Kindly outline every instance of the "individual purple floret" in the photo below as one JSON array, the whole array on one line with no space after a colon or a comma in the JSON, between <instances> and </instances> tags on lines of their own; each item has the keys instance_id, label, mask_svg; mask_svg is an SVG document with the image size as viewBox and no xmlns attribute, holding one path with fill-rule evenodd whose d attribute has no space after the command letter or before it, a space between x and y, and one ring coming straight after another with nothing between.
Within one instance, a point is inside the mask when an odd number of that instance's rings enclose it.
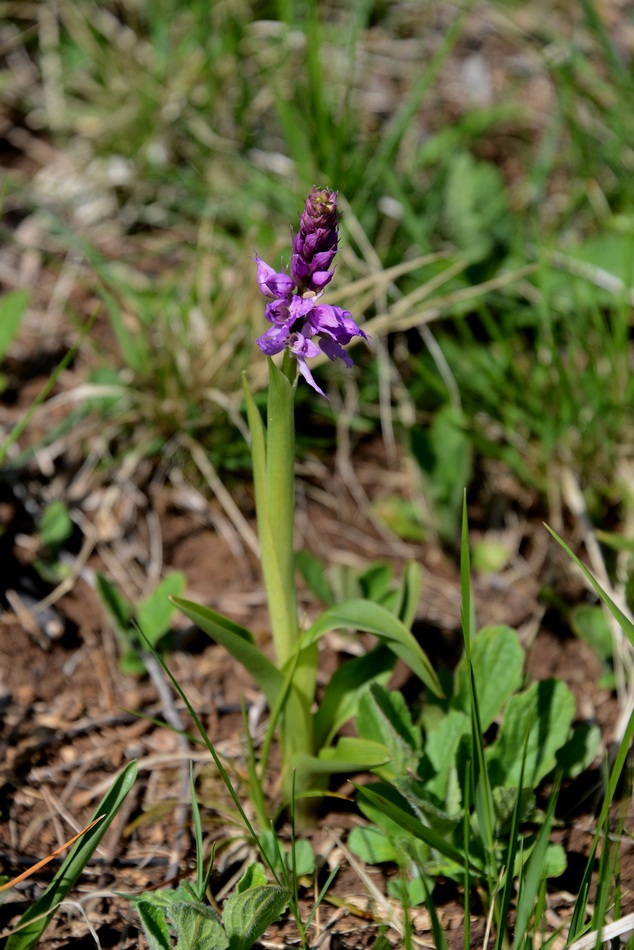
<instances>
[{"instance_id":1,"label":"individual purple floret","mask_svg":"<svg viewBox=\"0 0 634 950\"><path fill-rule=\"evenodd\" d=\"M264 316L273 326L257 340L259 348L270 357L286 349L296 358L300 372L316 391L325 396L313 377L305 360L323 352L332 360L339 358L348 366L352 366L352 359L343 348L355 335L368 340L367 334L359 328L349 312L338 307L318 302L335 272L330 268L338 248L338 214L336 206L337 192L313 187L300 218L300 230L293 236L290 274L277 272L256 255L257 275L260 290L269 301Z\"/></svg>"}]
</instances>

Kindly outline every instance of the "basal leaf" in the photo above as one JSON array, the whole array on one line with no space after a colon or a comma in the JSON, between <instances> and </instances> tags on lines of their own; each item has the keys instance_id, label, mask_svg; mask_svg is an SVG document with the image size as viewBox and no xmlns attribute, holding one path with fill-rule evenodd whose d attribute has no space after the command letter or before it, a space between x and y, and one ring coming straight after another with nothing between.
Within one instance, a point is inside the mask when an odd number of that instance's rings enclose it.
<instances>
[{"instance_id":1,"label":"basal leaf","mask_svg":"<svg viewBox=\"0 0 634 950\"><path fill-rule=\"evenodd\" d=\"M471 642L471 658L477 694L481 725L483 731L489 727L508 699L520 687L524 662L524 654L516 632L507 626L497 626L482 628ZM470 711L470 693L467 660L464 655L456 671L456 691L451 705L466 713Z\"/></svg>"},{"instance_id":2,"label":"basal leaf","mask_svg":"<svg viewBox=\"0 0 634 950\"><path fill-rule=\"evenodd\" d=\"M226 900L223 909L223 919L229 940L229 950L249 950L271 924L277 921L288 905L292 892L286 888L273 885L256 886L242 893L234 894Z\"/></svg>"},{"instance_id":3,"label":"basal leaf","mask_svg":"<svg viewBox=\"0 0 634 950\"><path fill-rule=\"evenodd\" d=\"M343 724L356 716L360 697L365 693L368 683L374 681L387 682L395 663L395 654L383 644L363 655L348 660L337 667L327 685L320 705L314 717L314 739L316 748L320 748L330 743Z\"/></svg>"},{"instance_id":4,"label":"basal leaf","mask_svg":"<svg viewBox=\"0 0 634 950\"><path fill-rule=\"evenodd\" d=\"M457 750L461 738L469 733L470 725L469 718L463 712L453 709L440 719L436 727L428 732L426 736L424 755L418 772L424 778L427 789L440 801L445 800L449 779L450 771L455 768Z\"/></svg>"},{"instance_id":5,"label":"basal leaf","mask_svg":"<svg viewBox=\"0 0 634 950\"><path fill-rule=\"evenodd\" d=\"M134 901L135 905L140 917L143 930L149 945L150 950L171 950L172 944L163 909L153 902L139 898Z\"/></svg>"},{"instance_id":6,"label":"basal leaf","mask_svg":"<svg viewBox=\"0 0 634 950\"><path fill-rule=\"evenodd\" d=\"M556 766L556 753L567 741L575 709L574 697L562 680L546 679L533 684L526 691L515 695L509 700L498 736L486 752L492 784L508 787L518 786L525 746L517 739L528 734L524 772L525 787L533 788Z\"/></svg>"},{"instance_id":7,"label":"basal leaf","mask_svg":"<svg viewBox=\"0 0 634 950\"><path fill-rule=\"evenodd\" d=\"M413 725L410 713L401 692L389 691L377 683L373 683L360 699L357 717L357 731L360 737L372 740L386 747L391 758L388 770L391 775L400 775L417 766L422 750L422 738L420 730Z\"/></svg>"},{"instance_id":8,"label":"basal leaf","mask_svg":"<svg viewBox=\"0 0 634 950\"><path fill-rule=\"evenodd\" d=\"M197 901L179 900L171 903L168 909L168 913L177 935L178 940L176 950L226 950L229 946L229 941L215 911L210 907Z\"/></svg>"},{"instance_id":9,"label":"basal leaf","mask_svg":"<svg viewBox=\"0 0 634 950\"><path fill-rule=\"evenodd\" d=\"M360 797L367 799L383 810L385 814L407 832L437 851L464 870L465 860L464 854L448 841L444 835L439 834L428 827L410 812L396 805L385 797L364 786L359 786L354 783ZM477 873L481 875L481 868L472 861L472 866Z\"/></svg>"},{"instance_id":10,"label":"basal leaf","mask_svg":"<svg viewBox=\"0 0 634 950\"><path fill-rule=\"evenodd\" d=\"M297 754L293 757L292 764L297 770L315 774L353 773L377 768L387 764L390 760L389 754L384 746L378 743L354 737L341 737L335 747L329 747L322 749L318 757L301 754Z\"/></svg>"},{"instance_id":11,"label":"basal leaf","mask_svg":"<svg viewBox=\"0 0 634 950\"><path fill-rule=\"evenodd\" d=\"M363 826L353 828L348 837L347 844L354 854L367 864L377 864L391 862L398 864L402 859L402 849L398 847L392 837L381 829L373 826Z\"/></svg>"}]
</instances>

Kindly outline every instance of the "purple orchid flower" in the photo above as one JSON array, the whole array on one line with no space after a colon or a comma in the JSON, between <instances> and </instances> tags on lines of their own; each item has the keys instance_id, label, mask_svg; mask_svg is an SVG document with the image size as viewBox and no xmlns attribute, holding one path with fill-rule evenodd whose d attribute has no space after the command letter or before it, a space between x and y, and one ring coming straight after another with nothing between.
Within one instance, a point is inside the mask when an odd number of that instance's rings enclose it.
<instances>
[{"instance_id":1,"label":"purple orchid flower","mask_svg":"<svg viewBox=\"0 0 634 950\"><path fill-rule=\"evenodd\" d=\"M356 323L349 312L339 307L319 302L325 288L334 275L334 267L330 269L338 248L338 214L336 206L337 192L313 187L300 218L299 231L293 236L290 274L276 271L256 254L257 278L261 292L269 300L264 316L272 325L257 341L259 348L270 357L287 349L297 361L299 372L316 391L325 396L313 377L305 360L324 352L332 362L339 357L348 368L354 363L343 347L356 336L368 340L368 336Z\"/></svg>"}]
</instances>

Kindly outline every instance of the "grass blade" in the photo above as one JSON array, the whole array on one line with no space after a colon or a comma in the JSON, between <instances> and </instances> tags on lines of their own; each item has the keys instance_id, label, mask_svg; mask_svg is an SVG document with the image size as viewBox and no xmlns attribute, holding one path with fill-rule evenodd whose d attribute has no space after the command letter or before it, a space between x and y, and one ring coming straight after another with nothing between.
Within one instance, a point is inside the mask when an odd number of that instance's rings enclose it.
<instances>
[{"instance_id":1,"label":"grass blade","mask_svg":"<svg viewBox=\"0 0 634 950\"><path fill-rule=\"evenodd\" d=\"M75 845L42 895L21 917L20 924L29 924L17 933L12 934L6 943L5 950L30 950L38 944L44 931L50 922L59 903L64 900L76 882L120 808L136 778L138 768L135 760L128 764L115 780L92 817L93 822L102 815L106 816L81 838Z\"/></svg>"}]
</instances>

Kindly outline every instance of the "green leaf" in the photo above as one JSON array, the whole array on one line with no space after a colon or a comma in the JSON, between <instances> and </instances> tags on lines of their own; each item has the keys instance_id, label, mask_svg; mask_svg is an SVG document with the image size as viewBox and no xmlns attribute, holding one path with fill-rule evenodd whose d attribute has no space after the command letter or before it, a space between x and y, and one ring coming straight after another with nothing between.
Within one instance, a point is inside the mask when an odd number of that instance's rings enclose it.
<instances>
[{"instance_id":1,"label":"green leaf","mask_svg":"<svg viewBox=\"0 0 634 950\"><path fill-rule=\"evenodd\" d=\"M249 950L271 924L278 920L288 905L292 892L286 888L273 885L266 885L252 888L244 892L233 895L226 900L223 909L223 919L229 940L229 950Z\"/></svg>"},{"instance_id":2,"label":"green leaf","mask_svg":"<svg viewBox=\"0 0 634 950\"><path fill-rule=\"evenodd\" d=\"M507 626L495 626L481 629L471 642L471 660L475 680L480 716L481 727L484 731L490 726L508 699L520 687L524 662L524 652L521 646L516 632ZM468 713L470 706L469 676L467 658L463 655L456 672L456 686L452 706Z\"/></svg>"},{"instance_id":3,"label":"green leaf","mask_svg":"<svg viewBox=\"0 0 634 950\"><path fill-rule=\"evenodd\" d=\"M557 765L565 777L575 778L590 767L597 755L601 739L601 729L595 724L583 722L573 728L572 733L568 740L556 753Z\"/></svg>"},{"instance_id":4,"label":"green leaf","mask_svg":"<svg viewBox=\"0 0 634 950\"><path fill-rule=\"evenodd\" d=\"M390 590L394 572L392 566L385 562L381 561L372 564L359 574L358 579L361 591L362 597L366 600L376 603L383 603Z\"/></svg>"},{"instance_id":5,"label":"green leaf","mask_svg":"<svg viewBox=\"0 0 634 950\"><path fill-rule=\"evenodd\" d=\"M419 563L411 559L405 565L398 590L398 595L395 613L407 629L410 629L415 620L422 589L422 571Z\"/></svg>"},{"instance_id":6,"label":"green leaf","mask_svg":"<svg viewBox=\"0 0 634 950\"><path fill-rule=\"evenodd\" d=\"M547 530L558 542L568 554L591 584L602 601L608 608L630 642L634 647L634 625L618 606L616 605L587 568L558 535L546 524Z\"/></svg>"},{"instance_id":7,"label":"green leaf","mask_svg":"<svg viewBox=\"0 0 634 950\"><path fill-rule=\"evenodd\" d=\"M270 708L274 707L284 686L284 676L253 643L253 638L249 631L219 614L211 609L179 597L173 597L171 602L202 630L227 649L230 654L242 665L258 684L265 696Z\"/></svg>"},{"instance_id":8,"label":"green leaf","mask_svg":"<svg viewBox=\"0 0 634 950\"><path fill-rule=\"evenodd\" d=\"M395 662L395 655L385 645L381 645L359 657L346 661L336 668L326 687L322 701L314 717L314 739L316 749L329 744L342 725L356 716L360 697L365 693L368 683L374 681L387 683Z\"/></svg>"},{"instance_id":9,"label":"green leaf","mask_svg":"<svg viewBox=\"0 0 634 950\"><path fill-rule=\"evenodd\" d=\"M326 633L333 630L352 628L372 633L384 640L392 651L400 658L412 672L420 678L431 691L437 695L442 695L442 688L428 658L410 631L391 613L385 607L362 600L353 600L327 609L304 634L301 641L301 649L313 643Z\"/></svg>"},{"instance_id":10,"label":"green leaf","mask_svg":"<svg viewBox=\"0 0 634 950\"><path fill-rule=\"evenodd\" d=\"M365 863L373 865L390 862L400 864L403 858L402 847L397 844L390 835L381 829L374 826L363 826L353 828L348 837L347 843L352 852Z\"/></svg>"},{"instance_id":11,"label":"green leaf","mask_svg":"<svg viewBox=\"0 0 634 950\"><path fill-rule=\"evenodd\" d=\"M134 901L141 920L142 927L149 946L150 950L171 950L172 944L163 908L148 900L143 900L141 896Z\"/></svg>"},{"instance_id":12,"label":"green leaf","mask_svg":"<svg viewBox=\"0 0 634 950\"><path fill-rule=\"evenodd\" d=\"M136 761L129 763L117 777L95 811L91 820L106 816L76 842L61 866L44 892L21 917L19 923L28 925L8 938L5 950L30 950L36 946L54 914L58 904L66 898L112 822L136 778L138 767Z\"/></svg>"},{"instance_id":13,"label":"green leaf","mask_svg":"<svg viewBox=\"0 0 634 950\"><path fill-rule=\"evenodd\" d=\"M345 736L340 738L336 746L322 749L317 757L299 753L294 756L291 765L299 771L323 775L349 772L353 773L381 767L390 761L389 753L383 745L368 740Z\"/></svg>"},{"instance_id":14,"label":"green leaf","mask_svg":"<svg viewBox=\"0 0 634 950\"><path fill-rule=\"evenodd\" d=\"M189 894L183 894L183 889L179 888L174 894L174 898L170 903L167 911L171 920L178 939L176 950L227 950L229 942L216 913L212 908L191 898ZM176 899L178 895L186 899Z\"/></svg>"},{"instance_id":15,"label":"green leaf","mask_svg":"<svg viewBox=\"0 0 634 950\"><path fill-rule=\"evenodd\" d=\"M236 893L241 893L254 887L259 886L263 886L267 884L266 874L262 864L258 862L253 862L246 870L243 876L236 886Z\"/></svg>"},{"instance_id":16,"label":"green leaf","mask_svg":"<svg viewBox=\"0 0 634 950\"><path fill-rule=\"evenodd\" d=\"M295 553L295 561L296 567L308 589L323 603L327 605L333 605L334 601L333 595L329 585L323 565L319 559L311 553L307 551L300 551Z\"/></svg>"},{"instance_id":17,"label":"green leaf","mask_svg":"<svg viewBox=\"0 0 634 950\"><path fill-rule=\"evenodd\" d=\"M129 643L130 623L132 612L132 606L113 583L108 580L100 573L96 573L96 590L112 624L115 633L123 644Z\"/></svg>"},{"instance_id":18,"label":"green leaf","mask_svg":"<svg viewBox=\"0 0 634 950\"><path fill-rule=\"evenodd\" d=\"M56 552L63 543L69 538L73 531L73 524L65 504L61 501L54 501L45 507L38 524L39 533L42 544L52 552Z\"/></svg>"},{"instance_id":19,"label":"green leaf","mask_svg":"<svg viewBox=\"0 0 634 950\"><path fill-rule=\"evenodd\" d=\"M159 641L170 629L174 608L170 601L170 597L179 597L183 592L186 585L186 579L184 573L177 571L172 571L160 582L150 596L137 607L137 618L141 631L154 647Z\"/></svg>"},{"instance_id":20,"label":"green leaf","mask_svg":"<svg viewBox=\"0 0 634 950\"><path fill-rule=\"evenodd\" d=\"M517 738L526 735L529 721L530 727L526 749L525 776L525 787L534 788L556 766L556 753L566 743L575 711L574 697L564 682L553 679L546 679L533 684L525 691L512 697L507 706L499 733L494 744L486 751L492 783L510 788L518 785L524 748Z\"/></svg>"},{"instance_id":21,"label":"green leaf","mask_svg":"<svg viewBox=\"0 0 634 950\"><path fill-rule=\"evenodd\" d=\"M606 662L612 660L614 649L614 643L611 631L603 608L599 605L579 604L570 611L569 618L572 629L576 635L590 645L601 661Z\"/></svg>"},{"instance_id":22,"label":"green leaf","mask_svg":"<svg viewBox=\"0 0 634 950\"><path fill-rule=\"evenodd\" d=\"M294 874L297 878L315 873L315 856L311 842L305 839L294 840L290 850L285 854L285 862L289 873Z\"/></svg>"},{"instance_id":23,"label":"green leaf","mask_svg":"<svg viewBox=\"0 0 634 950\"><path fill-rule=\"evenodd\" d=\"M360 737L379 743L387 749L391 758L387 772L392 775L400 775L417 766L422 752L422 738L420 730L413 725L410 714L403 696L395 691L389 691L379 684L373 683L365 694L360 699L357 717L357 731Z\"/></svg>"},{"instance_id":24,"label":"green leaf","mask_svg":"<svg viewBox=\"0 0 634 950\"><path fill-rule=\"evenodd\" d=\"M0 297L0 359L3 359L9 346L17 334L29 301L29 294L23 290L13 290Z\"/></svg>"},{"instance_id":25,"label":"green leaf","mask_svg":"<svg viewBox=\"0 0 634 950\"><path fill-rule=\"evenodd\" d=\"M440 853L463 869L465 865L465 859L463 854L444 837L425 825L411 813L398 806L382 795L378 794L369 788L352 783L361 797L368 800L379 808L390 818L406 831ZM472 865L479 875L482 869L472 860Z\"/></svg>"},{"instance_id":26,"label":"green leaf","mask_svg":"<svg viewBox=\"0 0 634 950\"><path fill-rule=\"evenodd\" d=\"M451 710L441 718L436 727L427 733L426 738L424 755L419 774L430 775L425 782L427 789L440 801L444 801L447 795L450 772L455 769L456 755L461 738L469 733L470 725L468 716L457 710Z\"/></svg>"}]
</instances>

